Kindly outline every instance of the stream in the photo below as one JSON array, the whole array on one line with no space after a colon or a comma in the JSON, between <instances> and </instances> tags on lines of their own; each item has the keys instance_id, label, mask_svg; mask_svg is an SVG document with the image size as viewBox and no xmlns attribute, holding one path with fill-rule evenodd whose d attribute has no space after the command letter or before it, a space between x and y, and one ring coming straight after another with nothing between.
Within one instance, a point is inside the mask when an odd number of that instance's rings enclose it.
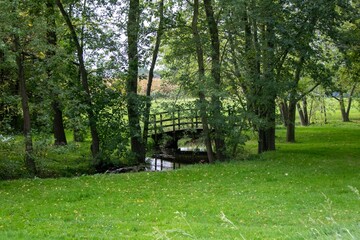
<instances>
[{"instance_id":1,"label":"stream","mask_svg":"<svg viewBox=\"0 0 360 240\"><path fill-rule=\"evenodd\" d=\"M145 158L148 164L147 171L165 171L178 169L182 167L190 164L205 163L207 162L207 155L205 149L188 147L182 147L177 150L171 149L164 149L160 152L152 155L154 156Z\"/></svg>"}]
</instances>

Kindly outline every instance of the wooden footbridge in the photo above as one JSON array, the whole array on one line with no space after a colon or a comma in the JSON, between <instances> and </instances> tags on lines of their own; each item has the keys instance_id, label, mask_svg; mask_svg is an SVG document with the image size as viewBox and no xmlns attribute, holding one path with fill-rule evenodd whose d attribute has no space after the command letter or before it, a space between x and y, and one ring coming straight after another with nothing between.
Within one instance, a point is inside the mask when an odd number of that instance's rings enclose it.
<instances>
[{"instance_id":1,"label":"wooden footbridge","mask_svg":"<svg viewBox=\"0 0 360 240\"><path fill-rule=\"evenodd\" d=\"M177 109L172 111L162 112L150 115L149 136L153 139L155 143L155 147L159 148L161 144L162 145L167 148L171 148L178 149L178 141L185 136L195 139L200 137L203 131L203 123L202 123L199 110L193 109ZM232 118L227 118L227 124L237 125L236 121L240 120L238 119L239 115L236 114L233 109L228 109L224 111L224 112L227 117L232 116Z\"/></svg>"},{"instance_id":2,"label":"wooden footbridge","mask_svg":"<svg viewBox=\"0 0 360 240\"><path fill-rule=\"evenodd\" d=\"M151 114L150 117L149 137L153 139L157 148L163 143L164 147L177 149L178 147L177 141L182 138L186 135L193 138L197 138L202 134L203 128L201 118L198 110L190 109L177 109L177 110L166 112L160 112L155 114Z\"/></svg>"}]
</instances>

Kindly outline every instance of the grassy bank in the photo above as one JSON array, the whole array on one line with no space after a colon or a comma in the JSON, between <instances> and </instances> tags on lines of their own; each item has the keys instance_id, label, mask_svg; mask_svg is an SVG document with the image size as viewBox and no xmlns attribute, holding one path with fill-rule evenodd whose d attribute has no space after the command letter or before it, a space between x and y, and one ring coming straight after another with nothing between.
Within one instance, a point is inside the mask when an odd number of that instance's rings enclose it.
<instances>
[{"instance_id":1,"label":"grassy bank","mask_svg":"<svg viewBox=\"0 0 360 240\"><path fill-rule=\"evenodd\" d=\"M253 157L252 160L222 164L192 166L171 172L167 172L85 176L69 179L44 179L0 181L0 239L243 239L360 239L360 150L359 145L360 127L358 123L317 126L297 129L298 144L284 144L284 129L277 132L278 151Z\"/></svg>"}]
</instances>

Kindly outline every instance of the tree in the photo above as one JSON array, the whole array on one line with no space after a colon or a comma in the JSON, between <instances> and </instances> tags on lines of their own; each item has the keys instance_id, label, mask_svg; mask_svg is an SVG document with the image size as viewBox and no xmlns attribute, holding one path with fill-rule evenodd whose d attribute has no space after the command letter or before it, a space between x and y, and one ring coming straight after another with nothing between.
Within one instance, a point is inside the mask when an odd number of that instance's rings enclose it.
<instances>
[{"instance_id":1,"label":"tree","mask_svg":"<svg viewBox=\"0 0 360 240\"><path fill-rule=\"evenodd\" d=\"M196 53L198 69L198 83L202 86L205 79L205 69L203 49L199 32L198 28L199 4L199 0L194 0L193 7L193 13L192 26L191 24L193 36L196 47ZM213 163L215 159L214 156L211 141L210 130L208 126L208 118L206 109L208 104L203 89L199 89L200 113L203 126L203 132L205 140L205 144L207 152L208 159L210 163Z\"/></svg>"},{"instance_id":2,"label":"tree","mask_svg":"<svg viewBox=\"0 0 360 240\"><path fill-rule=\"evenodd\" d=\"M18 73L19 91L21 98L21 103L23 114L24 124L23 131L25 139L25 165L28 171L32 176L36 174L36 169L35 160L32 155L33 153L33 144L31 130L31 123L29 105L29 100L28 95L26 89L26 83L24 65L24 54L21 50L21 48L19 36L14 36L14 49L16 53L16 61L18 69Z\"/></svg>"},{"instance_id":3,"label":"tree","mask_svg":"<svg viewBox=\"0 0 360 240\"><path fill-rule=\"evenodd\" d=\"M96 159L100 151L100 142L98 133L97 128L97 118L93 110L92 102L91 97L91 93L89 88L88 77L88 73L86 68L85 63L83 52L83 46L82 46L77 33L69 15L65 10L61 0L56 0L56 3L70 31L72 39L76 47L78 62L79 60L79 70L81 78L82 87L85 92L85 102L88 107L87 112L89 119L90 128L92 140L91 150L93 158Z\"/></svg>"},{"instance_id":4,"label":"tree","mask_svg":"<svg viewBox=\"0 0 360 240\"><path fill-rule=\"evenodd\" d=\"M350 122L350 111L354 94L355 94L360 81L359 73L360 67L360 56L359 52L360 44L359 37L360 39L360 22L358 17L360 12L359 9L360 1L351 1L349 5L343 5L342 8L343 14L346 21L341 22L340 26L338 26L337 30L332 39L334 40L337 49L333 51L332 57L333 57L336 72L332 88L330 88L331 94L339 103L343 122ZM346 98L348 99L346 107Z\"/></svg>"},{"instance_id":5,"label":"tree","mask_svg":"<svg viewBox=\"0 0 360 240\"><path fill-rule=\"evenodd\" d=\"M25 154L24 156L25 166L30 176L36 176L37 170L35 160L33 153L33 143L31 123L31 118L29 106L29 97L27 84L28 80L26 72L26 57L32 57L33 53L31 47L30 48L32 42L27 39L39 40L30 29L33 26L35 18L29 14L29 6L22 2L18 2L14 4L10 4L2 3L2 7L8 14L8 25L2 26L8 30L7 35L1 37L9 47L9 54L13 54L15 58L16 68L16 77L19 95L20 95L23 120L23 131L25 147ZM27 23L29 24L22 24Z\"/></svg>"},{"instance_id":6,"label":"tree","mask_svg":"<svg viewBox=\"0 0 360 240\"><path fill-rule=\"evenodd\" d=\"M356 75L354 77L352 72L351 74L351 69L343 67L341 67L338 71L335 77L336 81L330 89L331 93L332 91L331 96L339 102L340 110L343 123L344 122L350 122L350 112L354 95L356 91L357 87L359 83L357 78ZM347 97L347 104L345 100Z\"/></svg>"},{"instance_id":7,"label":"tree","mask_svg":"<svg viewBox=\"0 0 360 240\"><path fill-rule=\"evenodd\" d=\"M286 142L295 142L295 116L297 103L322 83L326 85L329 79L326 69L323 68L322 63L327 62L324 51L319 47L324 40L326 35L330 34L336 25L335 20L340 18L336 13L336 1L328 1L322 5L320 0L316 5L314 2L302 3L294 3L291 8L290 23L297 31L296 37L293 39L294 43L288 54L291 66L294 70L294 78L289 78L286 93L289 96L284 101L287 110L285 114L285 118L287 130ZM300 80L307 79L301 76L306 74L307 71L314 83L307 82L307 89L300 94L299 87ZM305 113L304 115L299 114L306 125L306 109L302 109L301 113Z\"/></svg>"},{"instance_id":8,"label":"tree","mask_svg":"<svg viewBox=\"0 0 360 240\"><path fill-rule=\"evenodd\" d=\"M240 2L239 8L235 8L230 5L228 31L234 34L230 42L231 62L242 64L235 71L241 80L241 87L246 98L247 110L253 114L252 121L259 134L258 153L275 149L275 100L279 97L285 98L281 110L286 121L288 141L295 142L295 119L296 105L299 100L318 85L321 80L327 81L327 79L319 74L323 72L319 57L321 53L315 49L318 34L329 34L333 28L332 24L338 19L336 12L336 1L295 1L282 1L278 2L263 0L262 1ZM305 71L314 79L315 83L300 95L298 89L299 83ZM237 49L233 42L244 43L244 48ZM314 64L321 69L317 73L315 68ZM237 32L236 27L243 30Z\"/></svg>"},{"instance_id":9,"label":"tree","mask_svg":"<svg viewBox=\"0 0 360 240\"><path fill-rule=\"evenodd\" d=\"M138 42L140 22L140 5L139 0L130 0L129 13L128 11L127 29L128 47L127 51L128 57L128 69L126 82L127 102L128 117L130 134L131 150L134 155L135 159L137 163L141 163L145 161L145 147L142 139L140 123L140 110L139 112L140 101L137 94L137 87L138 77L139 61Z\"/></svg>"},{"instance_id":10,"label":"tree","mask_svg":"<svg viewBox=\"0 0 360 240\"><path fill-rule=\"evenodd\" d=\"M247 110L251 115L251 120L258 133L258 152L261 153L267 151L275 150L275 100L278 94L278 84L275 75L275 71L278 56L275 55L278 45L278 40L276 32L278 25L281 21L280 10L280 5L271 1L254 1L248 2L238 1L238 7L234 9L233 4L226 5L229 17L227 27L228 34L234 34L230 43L230 61L239 65L234 67L236 75L240 78L240 85L245 96ZM236 44L244 44L238 46Z\"/></svg>"},{"instance_id":11,"label":"tree","mask_svg":"<svg viewBox=\"0 0 360 240\"><path fill-rule=\"evenodd\" d=\"M218 26L215 17L213 7L211 0L204 0L204 5L210 38L211 44L211 75L214 82L214 89L221 89L222 86L221 81L221 76L220 47L220 43ZM213 109L213 119L212 123L214 128L215 134L215 143L217 160L222 160L225 158L226 146L225 148L224 123L224 119L221 112L222 108L221 104L220 97L215 94L211 95L211 102Z\"/></svg>"},{"instance_id":12,"label":"tree","mask_svg":"<svg viewBox=\"0 0 360 240\"><path fill-rule=\"evenodd\" d=\"M57 45L56 24L55 19L55 2L52 0L46 0L46 8L47 28L48 26L47 35L47 40L50 49L47 52L47 57L49 62L51 63L52 59L55 57L55 53ZM64 126L63 119L63 115L60 102L58 98L57 94L53 94L52 106L53 112L53 129L54 133L55 145L66 145L67 143ZM54 65L49 64L47 71L47 74L50 82L54 74L53 69Z\"/></svg>"},{"instance_id":13,"label":"tree","mask_svg":"<svg viewBox=\"0 0 360 240\"><path fill-rule=\"evenodd\" d=\"M151 105L151 92L152 84L154 76L155 64L156 66L162 35L163 37L164 27L164 0L160 0L159 3L158 11L159 15L159 20L156 37L155 44L152 56L152 60L151 63L148 77L148 81L146 91L146 97L147 97L145 106L144 115L144 122L143 141L145 146L147 146L147 141L149 129L149 120Z\"/></svg>"}]
</instances>

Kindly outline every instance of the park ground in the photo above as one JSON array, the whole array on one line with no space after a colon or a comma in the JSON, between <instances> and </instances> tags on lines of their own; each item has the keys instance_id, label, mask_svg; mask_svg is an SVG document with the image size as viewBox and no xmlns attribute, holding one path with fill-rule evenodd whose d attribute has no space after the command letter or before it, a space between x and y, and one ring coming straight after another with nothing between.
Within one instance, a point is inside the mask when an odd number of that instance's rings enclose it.
<instances>
[{"instance_id":1,"label":"park ground","mask_svg":"<svg viewBox=\"0 0 360 240\"><path fill-rule=\"evenodd\" d=\"M277 151L258 155L249 155L246 160L208 165L194 165L174 171L162 172L148 172L113 175L102 174L81 176L72 178L44 179L39 178L4 181L0 181L0 239L360 239L360 120L349 123L336 122L308 127L297 127L297 142L293 144L285 143L285 131L281 126L277 130ZM255 142L249 142L250 151L255 146Z\"/></svg>"}]
</instances>

